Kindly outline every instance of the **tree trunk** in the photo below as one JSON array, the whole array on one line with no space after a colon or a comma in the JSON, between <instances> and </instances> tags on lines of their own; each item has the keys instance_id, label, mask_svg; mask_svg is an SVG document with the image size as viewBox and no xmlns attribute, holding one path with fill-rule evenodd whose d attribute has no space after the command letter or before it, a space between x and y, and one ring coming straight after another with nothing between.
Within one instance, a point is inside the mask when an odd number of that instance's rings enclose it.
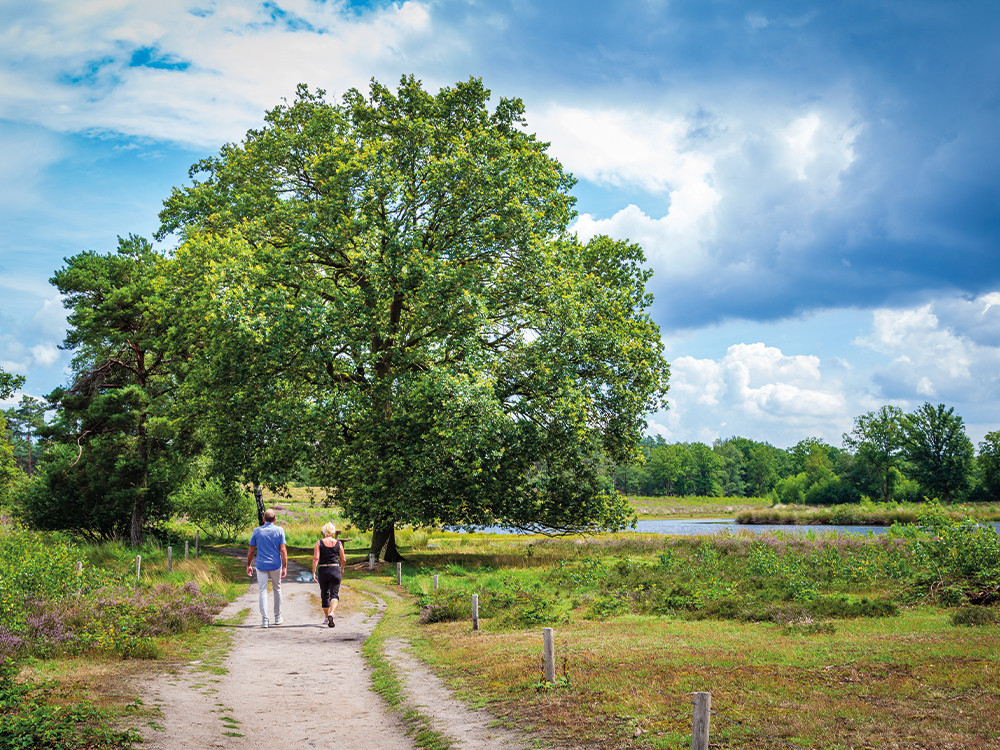
<instances>
[{"instance_id":1,"label":"tree trunk","mask_svg":"<svg viewBox=\"0 0 1000 750\"><path fill-rule=\"evenodd\" d=\"M390 522L376 527L373 531L370 553L374 555L377 561L380 557L381 553L384 551L382 558L387 562L400 562L404 559L400 554L396 546L394 523Z\"/></svg>"},{"instance_id":2,"label":"tree trunk","mask_svg":"<svg viewBox=\"0 0 1000 750\"><path fill-rule=\"evenodd\" d=\"M263 517L264 511L263 496L262 487L258 481L253 481L253 492L256 502L258 517L258 525L261 526L265 523Z\"/></svg>"},{"instance_id":3,"label":"tree trunk","mask_svg":"<svg viewBox=\"0 0 1000 750\"><path fill-rule=\"evenodd\" d=\"M145 421L143 420L138 431L138 453L143 466L143 473L141 486L137 488L130 524L130 542L133 547L141 546L143 535L143 529L145 522L145 515L146 495L149 483L148 455L146 441Z\"/></svg>"},{"instance_id":4,"label":"tree trunk","mask_svg":"<svg viewBox=\"0 0 1000 750\"><path fill-rule=\"evenodd\" d=\"M137 490L130 523L130 542L133 547L139 547L142 543L145 509L145 487L139 487Z\"/></svg>"}]
</instances>

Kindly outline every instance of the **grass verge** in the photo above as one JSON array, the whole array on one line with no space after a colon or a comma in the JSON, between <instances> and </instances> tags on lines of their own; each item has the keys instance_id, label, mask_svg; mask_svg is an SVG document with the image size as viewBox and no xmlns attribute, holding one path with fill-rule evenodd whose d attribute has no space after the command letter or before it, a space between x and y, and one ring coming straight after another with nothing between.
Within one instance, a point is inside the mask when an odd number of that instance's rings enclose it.
<instances>
[{"instance_id":1,"label":"grass verge","mask_svg":"<svg viewBox=\"0 0 1000 750\"><path fill-rule=\"evenodd\" d=\"M416 635L414 608L409 598L403 598L371 579L353 578L350 583L351 587L385 603L385 609L377 625L362 647L362 653L372 670L373 689L400 715L408 734L412 735L417 746L426 750L449 750L453 745L449 738L433 728L431 719L407 701L402 680L385 653L386 640L390 638L402 638L412 642Z\"/></svg>"}]
</instances>

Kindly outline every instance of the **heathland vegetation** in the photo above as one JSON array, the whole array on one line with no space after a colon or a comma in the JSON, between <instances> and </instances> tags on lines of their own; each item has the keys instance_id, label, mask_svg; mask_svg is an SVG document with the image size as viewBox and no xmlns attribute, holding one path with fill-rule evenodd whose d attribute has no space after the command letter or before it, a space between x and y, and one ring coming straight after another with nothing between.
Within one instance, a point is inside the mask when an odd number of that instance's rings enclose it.
<instances>
[{"instance_id":1,"label":"heathland vegetation","mask_svg":"<svg viewBox=\"0 0 1000 750\"><path fill-rule=\"evenodd\" d=\"M472 701L487 705L510 723L558 742L638 748L677 747L690 739L690 708L684 697L692 691L710 691L721 718L713 720L713 741L735 748L770 748L763 735L802 747L894 746L898 733L918 714L922 747L987 746L1000 736L1000 675L994 658L1000 594L1000 541L993 530L968 520L956 521L940 506L928 506L915 521L881 535L745 534L682 538L630 533L559 539L458 533L429 528L401 530L403 588L395 587L395 566L368 571L369 535L345 524L352 595L393 587L393 616L385 618L367 654L383 670L378 647L388 636L403 636ZM81 543L5 525L0 563L4 617L0 641L6 666L0 729L22 733L34 743L9 747L129 747L135 726L156 726L156 712L121 690L121 677L197 656L228 629L204 626L246 578L236 561L203 549L198 559L182 560L180 540L193 538L197 527L178 518L166 525L175 553L170 573L164 544L150 540L140 549L112 542ZM288 533L293 559L307 564L317 527L332 514L299 488L292 498L271 498ZM557 680L545 683L541 668L541 629L553 626L557 635ZM480 630L472 632L469 612L472 594L480 600ZM142 574L136 577L136 553L142 554ZM14 550L39 550L38 554L9 554ZM63 745L45 744L58 734Z\"/></svg>"}]
</instances>

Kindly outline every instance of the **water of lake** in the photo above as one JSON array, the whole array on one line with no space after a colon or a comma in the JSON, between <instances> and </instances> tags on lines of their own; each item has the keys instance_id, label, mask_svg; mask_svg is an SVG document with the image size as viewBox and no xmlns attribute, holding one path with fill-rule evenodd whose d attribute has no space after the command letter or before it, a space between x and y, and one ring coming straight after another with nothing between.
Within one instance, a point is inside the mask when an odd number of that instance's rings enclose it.
<instances>
[{"instance_id":1,"label":"water of lake","mask_svg":"<svg viewBox=\"0 0 1000 750\"><path fill-rule=\"evenodd\" d=\"M713 535L725 530L735 534L739 531L761 534L777 531L805 534L810 531L820 533L885 534L887 526L845 525L841 526L812 524L803 525L738 524L731 517L717 519L670 519L638 520L636 532L691 536L696 535Z\"/></svg>"}]
</instances>

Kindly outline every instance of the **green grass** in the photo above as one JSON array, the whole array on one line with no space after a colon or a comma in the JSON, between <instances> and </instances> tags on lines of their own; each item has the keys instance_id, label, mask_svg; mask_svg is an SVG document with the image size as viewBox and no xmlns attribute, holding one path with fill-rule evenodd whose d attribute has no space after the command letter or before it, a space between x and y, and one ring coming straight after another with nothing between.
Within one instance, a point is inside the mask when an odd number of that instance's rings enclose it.
<instances>
[{"instance_id":1,"label":"green grass","mask_svg":"<svg viewBox=\"0 0 1000 750\"><path fill-rule=\"evenodd\" d=\"M433 728L430 719L417 708L407 701L401 679L385 654L385 643L388 638L397 637L414 640L417 635L413 623L415 618L411 608L405 600L398 598L394 592L386 592L378 580L373 588L371 582L355 576L350 584L354 589L372 594L377 593L386 603L386 610L373 632L362 646L362 653L372 670L372 688L400 715L408 734L412 735L417 746L426 750L449 750L452 746L450 739Z\"/></svg>"}]
</instances>

